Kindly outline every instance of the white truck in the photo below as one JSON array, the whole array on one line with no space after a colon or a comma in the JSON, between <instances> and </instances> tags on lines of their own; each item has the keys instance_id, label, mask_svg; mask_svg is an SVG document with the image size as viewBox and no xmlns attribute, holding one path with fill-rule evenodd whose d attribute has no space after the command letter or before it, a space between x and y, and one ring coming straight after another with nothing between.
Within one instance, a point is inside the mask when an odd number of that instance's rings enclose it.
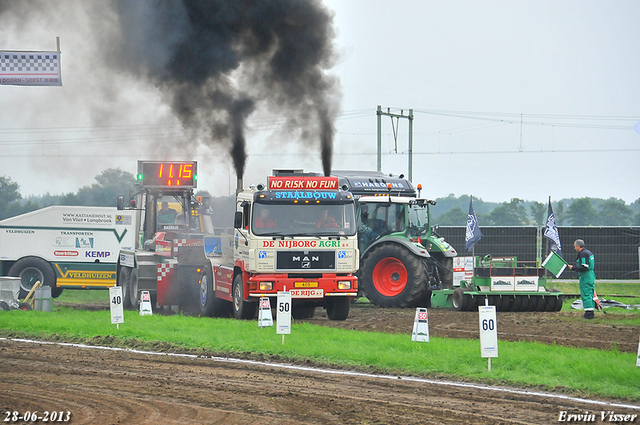
<instances>
[{"instance_id":1,"label":"white truck","mask_svg":"<svg viewBox=\"0 0 640 425\"><path fill-rule=\"evenodd\" d=\"M56 206L51 206L0 221L0 276L9 276L20 277L20 298L24 297L37 281L50 286L53 297L58 297L64 288L82 289L87 288L104 289L115 285L118 254L121 248L133 247L136 239L131 212L119 211L114 207Z\"/></svg>"},{"instance_id":2,"label":"white truck","mask_svg":"<svg viewBox=\"0 0 640 425\"><path fill-rule=\"evenodd\" d=\"M197 165L195 161L179 162L138 161L138 174L141 190L129 203L130 211L137 211L135 221L141 237L134 249L121 249L119 257L117 281L123 289L125 308L138 308L141 290L149 291L153 305L164 308L178 306L182 311L220 317L232 315L239 319L253 319L261 298L270 297L274 302L278 291L289 290L293 297L292 314L295 318L312 317L316 307L324 307L330 320L345 320L348 316L351 301L357 296L357 271L359 258L357 246L355 207L352 195L338 187L338 179L334 177L269 177L269 186L253 185L237 194L233 229L213 229L213 214L206 201L192 197L197 183ZM118 201L119 208L125 208L124 198ZM173 211L167 221L162 215Z\"/></svg>"},{"instance_id":3,"label":"white truck","mask_svg":"<svg viewBox=\"0 0 640 425\"><path fill-rule=\"evenodd\" d=\"M295 319L313 318L315 307L325 307L329 320L345 320L348 316L351 302L357 296L358 284L356 274L359 263L355 206L352 194L339 188L337 177L302 176L292 177L273 176L268 178L268 188L263 185L252 186L237 195L232 249L228 249L223 238L221 256L207 255L209 262L200 277L200 314L217 316L225 313L225 301L230 302L233 316L239 319L252 319L256 312L259 300L264 297L271 297L273 306L278 291L288 290L293 297L292 314ZM205 252L216 251L207 248L208 240L213 238L205 238ZM232 251L233 255L225 256L225 251Z\"/></svg>"}]
</instances>

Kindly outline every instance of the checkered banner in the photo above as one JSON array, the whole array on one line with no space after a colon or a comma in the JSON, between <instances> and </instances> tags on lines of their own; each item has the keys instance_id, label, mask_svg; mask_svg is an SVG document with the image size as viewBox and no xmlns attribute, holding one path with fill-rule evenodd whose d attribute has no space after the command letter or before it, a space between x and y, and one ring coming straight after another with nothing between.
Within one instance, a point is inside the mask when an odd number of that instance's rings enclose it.
<instances>
[{"instance_id":1,"label":"checkered banner","mask_svg":"<svg viewBox=\"0 0 640 425\"><path fill-rule=\"evenodd\" d=\"M62 86L60 60L60 52L34 52L0 51L0 85L17 85L40 86Z\"/></svg>"}]
</instances>

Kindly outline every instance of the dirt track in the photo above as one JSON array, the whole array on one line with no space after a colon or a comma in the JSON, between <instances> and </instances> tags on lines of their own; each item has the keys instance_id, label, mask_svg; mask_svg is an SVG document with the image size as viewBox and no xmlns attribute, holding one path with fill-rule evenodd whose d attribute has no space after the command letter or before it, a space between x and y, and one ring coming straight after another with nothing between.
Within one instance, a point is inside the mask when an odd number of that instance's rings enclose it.
<instances>
[{"instance_id":1,"label":"dirt track","mask_svg":"<svg viewBox=\"0 0 640 425\"><path fill-rule=\"evenodd\" d=\"M536 341L542 343L576 347L595 348L608 350L615 347L622 352L637 352L640 329L635 326L616 325L616 312L612 308L606 314L596 311L596 320L589 321L582 319L582 311L576 311L552 313L542 312L522 312L518 313L504 312L497 312L497 326L499 341ZM381 332L410 334L413 326L415 310L407 309L379 309L367 304L361 305L355 304L352 308L348 319L343 322L329 321L324 310L316 309L316 317L305 321L316 324L347 329L352 329ZM478 312L461 312L450 310L428 309L429 332L432 336L456 338L479 338Z\"/></svg>"},{"instance_id":2,"label":"dirt track","mask_svg":"<svg viewBox=\"0 0 640 425\"><path fill-rule=\"evenodd\" d=\"M634 414L637 410L590 405L558 399L395 379L347 376L248 364L230 364L207 358L186 358L0 340L0 420L7 418L5 411L71 411L73 424L194 423L246 424L255 422L278 424L314 423L381 424L415 423L444 424L554 423L563 409L575 414L605 410ZM633 351L637 348L638 328L609 324L606 315L594 323L580 320L580 312L563 313L498 313L498 331L501 340L534 340L562 345L605 348L617 344L620 351ZM308 321L320 325L344 328L409 334L412 329L414 310L380 309L356 305L345 322L328 321L323 310L317 309L315 318ZM477 314L429 309L430 334L434 336L478 338Z\"/></svg>"},{"instance_id":3,"label":"dirt track","mask_svg":"<svg viewBox=\"0 0 640 425\"><path fill-rule=\"evenodd\" d=\"M507 424L554 423L563 409L570 413L599 412L608 408L545 397L499 392L473 388L463 388L392 379L332 375L318 372L285 370L271 366L222 363L209 358L186 358L0 340L1 383L0 392L0 411L3 420L8 410L23 412L70 411L72 424L239 424L260 423L273 424L328 423L353 424ZM617 413L639 413L632 409L616 408Z\"/></svg>"}]
</instances>

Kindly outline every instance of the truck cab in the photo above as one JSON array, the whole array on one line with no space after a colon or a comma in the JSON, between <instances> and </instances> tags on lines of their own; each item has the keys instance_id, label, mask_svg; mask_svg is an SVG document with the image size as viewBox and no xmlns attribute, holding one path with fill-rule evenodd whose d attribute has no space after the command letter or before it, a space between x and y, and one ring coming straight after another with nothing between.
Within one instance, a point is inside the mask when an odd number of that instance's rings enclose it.
<instances>
[{"instance_id":1,"label":"truck cab","mask_svg":"<svg viewBox=\"0 0 640 425\"><path fill-rule=\"evenodd\" d=\"M357 280L355 273L358 268L357 228L354 199L350 192L338 189L338 179L323 177L275 177L269 177L268 188L263 185L252 186L237 195L233 242L233 265L223 264L212 257L211 278L205 276L204 281L212 281L211 288L202 288L202 293L213 291L216 297L230 302L234 317L247 319L254 317L260 297L276 297L278 291L290 291L293 299L293 316L298 318L311 317L316 307L325 307L330 320L342 320L347 319L350 303L357 295ZM211 310L216 310L212 300Z\"/></svg>"}]
</instances>

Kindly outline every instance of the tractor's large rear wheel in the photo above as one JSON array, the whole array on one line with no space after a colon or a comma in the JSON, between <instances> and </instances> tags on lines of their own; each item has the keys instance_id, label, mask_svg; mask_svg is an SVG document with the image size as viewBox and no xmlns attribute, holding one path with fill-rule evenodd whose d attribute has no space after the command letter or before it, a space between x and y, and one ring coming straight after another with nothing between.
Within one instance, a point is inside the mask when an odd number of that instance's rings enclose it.
<instances>
[{"instance_id":1,"label":"tractor's large rear wheel","mask_svg":"<svg viewBox=\"0 0 640 425\"><path fill-rule=\"evenodd\" d=\"M409 249L397 244L386 243L375 248L363 259L362 278L364 293L373 304L379 307L414 307L424 298L428 277L426 266L424 259L413 254Z\"/></svg>"}]
</instances>

